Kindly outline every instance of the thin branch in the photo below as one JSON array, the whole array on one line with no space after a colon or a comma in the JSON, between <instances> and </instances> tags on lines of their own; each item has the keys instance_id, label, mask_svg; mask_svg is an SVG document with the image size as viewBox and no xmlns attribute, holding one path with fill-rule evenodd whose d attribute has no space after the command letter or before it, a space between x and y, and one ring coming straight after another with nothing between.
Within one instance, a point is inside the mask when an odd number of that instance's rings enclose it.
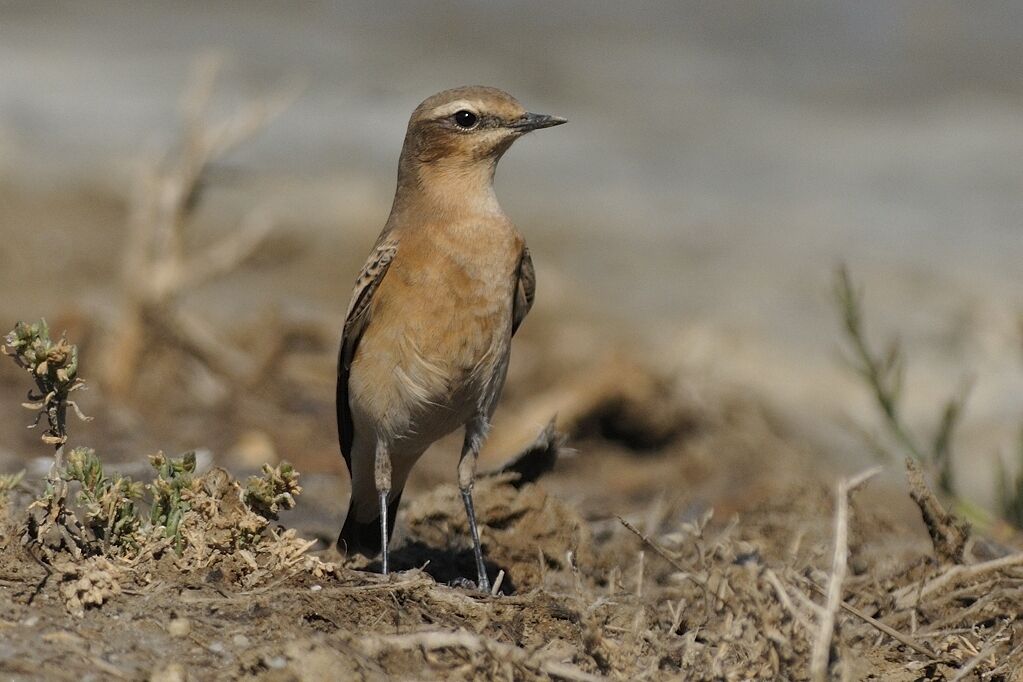
<instances>
[{"instance_id":1,"label":"thin branch","mask_svg":"<svg viewBox=\"0 0 1023 682\"><path fill-rule=\"evenodd\" d=\"M197 287L206 282L215 279L233 271L250 258L273 230L275 222L266 210L258 210L249 214L243 221L239 228L220 241L205 248L199 253L182 262L177 271L178 279L170 281L172 290Z\"/></svg>"},{"instance_id":2,"label":"thin branch","mask_svg":"<svg viewBox=\"0 0 1023 682\"><path fill-rule=\"evenodd\" d=\"M211 105L222 59L208 56L196 61L180 106L183 130L179 144L136 174L137 181L132 198L122 279L124 300L109 346L116 350L103 356L103 381L112 394L127 397L135 381L140 363L151 344L168 338L152 331L153 322L178 320L178 302L184 294L239 267L264 243L274 224L266 210L252 211L235 231L195 253L185 253L185 234L191 223L190 216L201 195L210 166L240 144L248 140L293 103L302 88L297 83L261 100L246 102L221 120L211 120ZM170 338L180 341L210 369L233 378L253 365L251 361L236 363L232 358L214 363L209 359L240 354L223 340L215 339L194 322Z\"/></svg>"},{"instance_id":3,"label":"thin branch","mask_svg":"<svg viewBox=\"0 0 1023 682\"><path fill-rule=\"evenodd\" d=\"M207 323L200 318L182 309L175 309L169 311L160 317L159 321L167 334L182 348L200 360L203 364L219 374L244 384L252 380L256 364L245 352L229 344Z\"/></svg>"}]
</instances>

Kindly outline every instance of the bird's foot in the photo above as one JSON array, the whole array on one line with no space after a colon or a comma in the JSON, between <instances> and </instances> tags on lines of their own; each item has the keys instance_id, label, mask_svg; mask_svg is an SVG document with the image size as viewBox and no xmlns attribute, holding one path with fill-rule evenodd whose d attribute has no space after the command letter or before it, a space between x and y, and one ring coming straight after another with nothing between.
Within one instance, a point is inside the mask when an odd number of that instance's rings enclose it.
<instances>
[{"instance_id":1,"label":"bird's foot","mask_svg":"<svg viewBox=\"0 0 1023 682\"><path fill-rule=\"evenodd\" d=\"M459 577L448 582L447 586L464 590L468 592L472 592L490 595L490 587L489 580L485 579L479 583L465 577Z\"/></svg>"}]
</instances>

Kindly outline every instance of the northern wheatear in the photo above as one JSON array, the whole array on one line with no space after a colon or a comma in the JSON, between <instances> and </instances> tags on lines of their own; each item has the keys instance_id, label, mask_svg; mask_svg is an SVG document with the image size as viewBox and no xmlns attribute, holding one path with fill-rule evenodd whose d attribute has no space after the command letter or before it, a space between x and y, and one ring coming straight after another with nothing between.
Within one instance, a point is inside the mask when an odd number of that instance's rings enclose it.
<instances>
[{"instance_id":1,"label":"northern wheatear","mask_svg":"<svg viewBox=\"0 0 1023 682\"><path fill-rule=\"evenodd\" d=\"M446 90L423 101L411 115L399 162L397 187L389 218L357 280L343 329L338 368L337 413L341 449L353 481L348 514L338 540L338 550L374 556L382 551L382 572L388 573L388 543L402 491L412 466L433 442L464 425L465 435L457 477L471 533L480 590L489 590L472 498L478 456L507 373L511 338L530 309L534 295L534 269L523 238L497 203L492 183L497 162L514 141L527 132L564 123L564 118L527 112L513 97L498 89L478 86Z\"/></svg>"}]
</instances>

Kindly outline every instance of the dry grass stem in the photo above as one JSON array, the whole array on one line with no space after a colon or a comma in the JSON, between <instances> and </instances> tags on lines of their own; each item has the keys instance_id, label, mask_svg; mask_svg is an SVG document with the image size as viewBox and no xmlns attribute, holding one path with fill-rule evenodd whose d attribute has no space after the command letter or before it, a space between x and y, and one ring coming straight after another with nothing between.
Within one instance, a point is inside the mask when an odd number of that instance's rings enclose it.
<instances>
[{"instance_id":1,"label":"dry grass stem","mask_svg":"<svg viewBox=\"0 0 1023 682\"><path fill-rule=\"evenodd\" d=\"M781 581L773 570L769 568L764 571L765 577L772 587L786 611L809 632L813 632L816 630L812 618L808 616L803 610L799 608L792 602L785 585Z\"/></svg>"},{"instance_id":2,"label":"dry grass stem","mask_svg":"<svg viewBox=\"0 0 1023 682\"><path fill-rule=\"evenodd\" d=\"M505 571L501 569L495 579L493 585L491 589L491 595L496 596L498 595L505 576Z\"/></svg>"},{"instance_id":3,"label":"dry grass stem","mask_svg":"<svg viewBox=\"0 0 1023 682\"><path fill-rule=\"evenodd\" d=\"M991 639L991 643L979 652L958 670L956 675L952 678L950 682L961 682L967 678L978 666L987 659L991 659L997 647L1003 643L1003 634L1010 624L1006 622Z\"/></svg>"},{"instance_id":4,"label":"dry grass stem","mask_svg":"<svg viewBox=\"0 0 1023 682\"><path fill-rule=\"evenodd\" d=\"M848 530L849 496L855 489L880 472L881 468L875 467L849 479L843 479L837 484L834 541L834 551L829 582L827 588L823 613L814 642L810 665L811 677L818 682L827 681L830 655L837 616L842 600L842 587L848 568Z\"/></svg>"},{"instance_id":5,"label":"dry grass stem","mask_svg":"<svg viewBox=\"0 0 1023 682\"><path fill-rule=\"evenodd\" d=\"M636 594L637 599L642 599L643 591L644 572L645 552L641 550L638 552L637 565Z\"/></svg>"},{"instance_id":6,"label":"dry grass stem","mask_svg":"<svg viewBox=\"0 0 1023 682\"><path fill-rule=\"evenodd\" d=\"M928 596L956 582L974 579L985 574L1023 565L1023 551L977 564L950 566L939 576L920 586L913 586L897 595L896 604L898 608L908 608L913 603L922 600Z\"/></svg>"},{"instance_id":7,"label":"dry grass stem","mask_svg":"<svg viewBox=\"0 0 1023 682\"><path fill-rule=\"evenodd\" d=\"M707 582L692 573L681 564L656 542L640 531L622 517L618 516L617 518L623 526L638 537L642 542L651 547L655 553L676 569L681 576L691 581L704 588L708 588Z\"/></svg>"},{"instance_id":8,"label":"dry grass stem","mask_svg":"<svg viewBox=\"0 0 1023 682\"><path fill-rule=\"evenodd\" d=\"M865 613L844 601L840 605L842 609L907 647L933 660L939 660L939 658L931 649L894 628ZM827 593L825 589L811 581L807 580L808 585L824 597Z\"/></svg>"}]
</instances>

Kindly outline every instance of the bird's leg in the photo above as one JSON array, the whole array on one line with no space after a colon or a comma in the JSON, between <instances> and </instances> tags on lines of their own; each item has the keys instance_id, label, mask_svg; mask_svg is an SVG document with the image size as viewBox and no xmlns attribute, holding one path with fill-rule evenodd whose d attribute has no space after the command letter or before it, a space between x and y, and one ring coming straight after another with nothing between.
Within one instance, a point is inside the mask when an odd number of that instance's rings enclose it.
<instances>
[{"instance_id":1,"label":"bird's leg","mask_svg":"<svg viewBox=\"0 0 1023 682\"><path fill-rule=\"evenodd\" d=\"M480 590L486 592L490 592L490 585L485 567L472 496L472 491L476 474L477 459L488 426L486 418L477 418L467 424L465 438L461 455L458 466L459 486L466 512L470 531L477 570L477 585Z\"/></svg>"},{"instance_id":2,"label":"bird's leg","mask_svg":"<svg viewBox=\"0 0 1023 682\"><path fill-rule=\"evenodd\" d=\"M390 455L386 446L383 441L378 441L375 454L375 464L374 469L376 489L378 493L380 512L382 575L389 575L389 544L388 499L391 487L391 477L392 469Z\"/></svg>"}]
</instances>

